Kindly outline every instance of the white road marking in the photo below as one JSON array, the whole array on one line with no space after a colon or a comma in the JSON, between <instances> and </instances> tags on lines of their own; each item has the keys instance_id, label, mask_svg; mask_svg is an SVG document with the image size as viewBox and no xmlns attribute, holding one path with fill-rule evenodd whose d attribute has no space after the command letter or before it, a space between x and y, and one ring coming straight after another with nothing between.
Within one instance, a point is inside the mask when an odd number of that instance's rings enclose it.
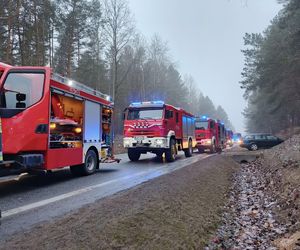
<instances>
[{"instance_id":1,"label":"white road marking","mask_svg":"<svg viewBox=\"0 0 300 250\"><path fill-rule=\"evenodd\" d=\"M146 175L150 173L157 172L163 170L163 171L159 176L166 174L187 166L196 162L212 156L213 155L205 155L204 157L198 158L199 157L191 158L191 162L187 162L187 164L185 165L180 165L173 168L166 168L166 165L168 165L172 166L172 163L169 163L165 165L154 170L149 170L134 174L125 176L117 179L112 180L102 183L94 185L80 189L60 195L47 199L36 202L16 208L11 209L6 211L2 211L2 218L4 218L19 214L20 213L47 205L52 203L66 199L77 195L82 194L107 185L118 182L122 181L143 175ZM149 180L153 178L150 178L146 180ZM136 184L137 185L140 183Z\"/></svg>"}]
</instances>

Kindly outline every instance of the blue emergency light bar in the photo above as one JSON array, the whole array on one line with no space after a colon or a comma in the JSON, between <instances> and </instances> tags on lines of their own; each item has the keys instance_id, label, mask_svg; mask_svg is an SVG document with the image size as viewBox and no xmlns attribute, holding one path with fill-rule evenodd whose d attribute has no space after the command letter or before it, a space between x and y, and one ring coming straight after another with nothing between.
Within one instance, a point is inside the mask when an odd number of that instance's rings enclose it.
<instances>
[{"instance_id":1,"label":"blue emergency light bar","mask_svg":"<svg viewBox=\"0 0 300 250\"><path fill-rule=\"evenodd\" d=\"M149 101L145 102L135 102L131 103L131 106L137 106L151 104L159 105L163 105L166 104L162 101Z\"/></svg>"}]
</instances>

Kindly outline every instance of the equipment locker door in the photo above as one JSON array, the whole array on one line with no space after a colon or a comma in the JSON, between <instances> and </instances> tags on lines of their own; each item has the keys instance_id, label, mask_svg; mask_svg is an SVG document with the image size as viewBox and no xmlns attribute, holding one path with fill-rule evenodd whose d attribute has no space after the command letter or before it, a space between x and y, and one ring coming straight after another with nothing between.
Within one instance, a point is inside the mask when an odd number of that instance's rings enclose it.
<instances>
[{"instance_id":1,"label":"equipment locker door","mask_svg":"<svg viewBox=\"0 0 300 250\"><path fill-rule=\"evenodd\" d=\"M101 115L101 109L100 104L89 101L85 101L84 122L84 128L83 135L84 143L100 143L101 141L101 118L100 113Z\"/></svg>"}]
</instances>

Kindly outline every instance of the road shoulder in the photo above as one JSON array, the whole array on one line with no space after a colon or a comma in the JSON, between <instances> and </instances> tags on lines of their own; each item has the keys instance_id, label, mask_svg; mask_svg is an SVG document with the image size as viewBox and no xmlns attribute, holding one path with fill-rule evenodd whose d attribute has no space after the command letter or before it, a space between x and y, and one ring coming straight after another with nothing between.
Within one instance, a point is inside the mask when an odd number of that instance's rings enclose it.
<instances>
[{"instance_id":1,"label":"road shoulder","mask_svg":"<svg viewBox=\"0 0 300 250\"><path fill-rule=\"evenodd\" d=\"M86 248L94 249L125 248L171 249L178 248L203 248L211 235L216 229L220 220L222 211L231 183L231 176L240 167L230 157L222 156L214 156L153 180L140 185L134 188L103 199L68 215L51 222L39 225L29 231L17 234L12 238L1 244L0 249L53 249L57 248L61 249Z\"/></svg>"}]
</instances>

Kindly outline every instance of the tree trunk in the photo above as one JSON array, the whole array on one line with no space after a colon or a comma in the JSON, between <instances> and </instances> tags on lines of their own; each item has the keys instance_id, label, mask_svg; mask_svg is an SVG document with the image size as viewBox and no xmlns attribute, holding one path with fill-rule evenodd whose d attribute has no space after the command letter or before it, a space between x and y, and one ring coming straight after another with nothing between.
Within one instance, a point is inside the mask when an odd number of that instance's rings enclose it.
<instances>
[{"instance_id":1,"label":"tree trunk","mask_svg":"<svg viewBox=\"0 0 300 250\"><path fill-rule=\"evenodd\" d=\"M7 41L6 58L6 62L10 64L12 64L12 32L13 14L14 14L12 10L12 0L9 0L8 3L8 8L9 12L8 13L7 26L8 32Z\"/></svg>"}]
</instances>

